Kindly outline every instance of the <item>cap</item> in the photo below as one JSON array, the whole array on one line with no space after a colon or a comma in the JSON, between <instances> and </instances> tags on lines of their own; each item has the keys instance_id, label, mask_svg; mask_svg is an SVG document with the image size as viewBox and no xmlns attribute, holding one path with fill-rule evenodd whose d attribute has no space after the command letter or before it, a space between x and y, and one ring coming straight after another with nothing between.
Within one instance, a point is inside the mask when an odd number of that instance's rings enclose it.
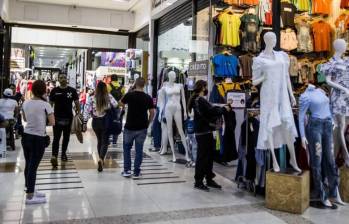
<instances>
[{"instance_id":1,"label":"cap","mask_svg":"<svg viewBox=\"0 0 349 224\"><path fill-rule=\"evenodd\" d=\"M13 96L13 90L9 88L8 88L4 90L3 95L6 96L10 97Z\"/></svg>"}]
</instances>

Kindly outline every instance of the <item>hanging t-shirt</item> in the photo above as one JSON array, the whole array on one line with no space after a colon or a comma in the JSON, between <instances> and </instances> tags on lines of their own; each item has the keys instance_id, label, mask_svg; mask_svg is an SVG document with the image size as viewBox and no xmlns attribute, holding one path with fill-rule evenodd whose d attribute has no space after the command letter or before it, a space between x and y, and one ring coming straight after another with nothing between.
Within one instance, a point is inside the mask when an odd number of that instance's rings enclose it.
<instances>
[{"instance_id":1,"label":"hanging t-shirt","mask_svg":"<svg viewBox=\"0 0 349 224\"><path fill-rule=\"evenodd\" d=\"M212 61L214 68L214 72L215 76L220 77L234 77L238 75L237 68L238 64L238 60L236 56L232 55L218 54L213 57Z\"/></svg>"},{"instance_id":2,"label":"hanging t-shirt","mask_svg":"<svg viewBox=\"0 0 349 224\"><path fill-rule=\"evenodd\" d=\"M296 5L299 11L309 11L310 9L310 0L297 0L296 3Z\"/></svg>"},{"instance_id":3,"label":"hanging t-shirt","mask_svg":"<svg viewBox=\"0 0 349 224\"><path fill-rule=\"evenodd\" d=\"M76 89L73 88L68 86L69 87L64 88L58 87L53 88L50 94L49 100L54 103L54 114L56 118L65 118L70 119L73 117L73 113L72 108L73 108L72 103L77 100L79 99Z\"/></svg>"},{"instance_id":4,"label":"hanging t-shirt","mask_svg":"<svg viewBox=\"0 0 349 224\"><path fill-rule=\"evenodd\" d=\"M248 51L257 52L259 47L257 43L257 36L259 28L259 20L257 16L253 14L246 14L241 17L242 38L241 43L243 52L244 51Z\"/></svg>"},{"instance_id":5,"label":"hanging t-shirt","mask_svg":"<svg viewBox=\"0 0 349 224\"><path fill-rule=\"evenodd\" d=\"M219 15L218 19L221 24L220 44L224 45L228 45L234 47L238 46L240 45L240 41L239 32L241 23L239 15L230 13L231 12L226 12Z\"/></svg>"},{"instance_id":6,"label":"hanging t-shirt","mask_svg":"<svg viewBox=\"0 0 349 224\"><path fill-rule=\"evenodd\" d=\"M312 29L314 37L314 51L317 52L330 51L331 47L331 38L332 30L331 26L327 23L323 21L319 21L312 24Z\"/></svg>"},{"instance_id":7,"label":"hanging t-shirt","mask_svg":"<svg viewBox=\"0 0 349 224\"><path fill-rule=\"evenodd\" d=\"M295 15L295 14L297 11L297 9L294 4L292 4L288 2L282 2L281 5L281 13L282 23L283 27L294 27L295 25L294 21Z\"/></svg>"},{"instance_id":8,"label":"hanging t-shirt","mask_svg":"<svg viewBox=\"0 0 349 224\"><path fill-rule=\"evenodd\" d=\"M341 0L340 8L348 9L349 7L349 0Z\"/></svg>"},{"instance_id":9,"label":"hanging t-shirt","mask_svg":"<svg viewBox=\"0 0 349 224\"><path fill-rule=\"evenodd\" d=\"M312 0L312 13L314 14L318 14L329 15L331 12L331 8L332 0Z\"/></svg>"}]
</instances>

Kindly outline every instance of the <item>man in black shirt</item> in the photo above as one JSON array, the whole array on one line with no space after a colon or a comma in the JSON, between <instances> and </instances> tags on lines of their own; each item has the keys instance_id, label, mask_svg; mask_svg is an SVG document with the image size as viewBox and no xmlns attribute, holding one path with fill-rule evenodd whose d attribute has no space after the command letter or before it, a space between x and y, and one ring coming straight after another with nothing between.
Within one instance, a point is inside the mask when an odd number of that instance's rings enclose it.
<instances>
[{"instance_id":1,"label":"man in black shirt","mask_svg":"<svg viewBox=\"0 0 349 224\"><path fill-rule=\"evenodd\" d=\"M121 100L121 106L128 105L128 109L126 123L124 129L123 151L124 161L124 170L121 174L125 177L131 177L131 149L133 145L133 142L135 142L135 147L136 155L134 163L134 172L133 174L134 178L138 178L140 175L140 167L142 162L143 156L143 147L145 139L146 139L147 129L154 116L154 106L152 98L147 94L143 91L145 84L144 78L137 78L135 85L135 89L132 91L127 93Z\"/></svg>"},{"instance_id":2,"label":"man in black shirt","mask_svg":"<svg viewBox=\"0 0 349 224\"><path fill-rule=\"evenodd\" d=\"M67 159L66 153L68 146L70 137L72 118L73 120L73 101L75 105L75 110L77 114L80 114L80 110L79 99L76 89L68 86L66 74L61 74L58 76L58 80L61 86L53 88L50 94L49 98L51 103L54 107L54 114L56 122L55 126L53 128L53 133L54 135L52 145L52 154L51 163L53 167L57 167L58 165L57 159L59 150L59 144L61 136L63 132L62 152L61 156L61 160L65 162Z\"/></svg>"}]
</instances>

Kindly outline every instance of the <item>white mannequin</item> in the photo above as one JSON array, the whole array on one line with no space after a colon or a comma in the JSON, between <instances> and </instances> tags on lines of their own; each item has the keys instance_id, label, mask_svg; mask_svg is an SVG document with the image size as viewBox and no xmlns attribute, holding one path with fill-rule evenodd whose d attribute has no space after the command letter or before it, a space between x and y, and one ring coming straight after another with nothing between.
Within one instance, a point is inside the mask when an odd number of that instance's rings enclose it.
<instances>
[{"instance_id":1,"label":"white mannequin","mask_svg":"<svg viewBox=\"0 0 349 224\"><path fill-rule=\"evenodd\" d=\"M182 112L181 101L184 108L184 119L187 120L187 115L186 104L183 85L181 84L175 83L176 77L176 73L172 71L168 73L169 82L163 87L164 95L167 100L165 106L160 108L160 115L163 111L166 119L166 123L168 136L173 155L173 162L176 162L176 158L174 149L173 128L173 120L175 121L177 128L181 138L181 140L186 152L185 156L187 161L190 162L188 152L188 148L185 136L183 129L181 110ZM167 146L165 149L163 146L161 154L165 154L167 150ZM163 132L166 130L162 130Z\"/></svg>"},{"instance_id":2,"label":"white mannequin","mask_svg":"<svg viewBox=\"0 0 349 224\"><path fill-rule=\"evenodd\" d=\"M344 156L346 166L349 167L349 156L348 149L346 145L345 136L346 120L346 116L344 115L337 114L335 117L339 130L340 134L341 144L343 151L343 158ZM345 53L347 48L347 44L345 40L341 39L338 39L334 41L333 45L335 52L333 56L333 58L337 61L343 61L342 55ZM344 92L347 94L349 99L349 89L346 88L340 84L336 83L331 80L331 77L327 76L326 79L327 84L333 88L338 89ZM307 144L307 140L305 139L301 141L305 143L303 144Z\"/></svg>"},{"instance_id":3,"label":"white mannequin","mask_svg":"<svg viewBox=\"0 0 349 224\"><path fill-rule=\"evenodd\" d=\"M167 126L165 122L163 121L162 112L165 105L165 93L164 88L161 88L158 92L158 96L157 105L159 109L160 107L160 111L158 119L161 125L162 134L161 139L161 145L160 154L162 154L162 155L167 153L168 145L168 135ZM167 85L167 82L163 82L163 87Z\"/></svg>"},{"instance_id":4,"label":"white mannequin","mask_svg":"<svg viewBox=\"0 0 349 224\"><path fill-rule=\"evenodd\" d=\"M264 36L264 41L266 45L266 47L264 51L264 54L271 59L276 59L273 50L276 45L277 42L275 33L271 32L267 32ZM298 172L302 172L301 171L297 164L296 159L294 145L292 139L288 139L287 142L287 146L289 151L290 157L290 163L293 168ZM271 133L268 138L270 149L272 156L273 164L273 168L275 172L280 172L280 168L277 160L275 155L274 146L273 133ZM287 86L292 106L296 106L296 100L294 96L290 79L288 79L287 82ZM265 80L265 76L261 76L261 77L253 80L253 85L257 85L261 84ZM285 136L289 136L287 135L285 134Z\"/></svg>"}]
</instances>

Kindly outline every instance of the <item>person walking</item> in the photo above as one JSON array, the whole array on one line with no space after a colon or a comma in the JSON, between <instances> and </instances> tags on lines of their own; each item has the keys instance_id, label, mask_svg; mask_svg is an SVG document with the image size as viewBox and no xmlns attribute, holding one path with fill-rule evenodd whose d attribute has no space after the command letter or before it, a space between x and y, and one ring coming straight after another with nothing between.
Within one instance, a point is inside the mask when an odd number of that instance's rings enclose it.
<instances>
[{"instance_id":1,"label":"person walking","mask_svg":"<svg viewBox=\"0 0 349 224\"><path fill-rule=\"evenodd\" d=\"M213 172L213 162L214 158L215 142L213 137L213 133L214 129L212 124L216 123L216 118L221 115L232 110L231 106L227 105L223 107L213 106L205 99L208 93L207 82L202 80L198 80L195 85L193 94L189 100L188 107L188 111L194 110L194 128L195 136L197 143L197 157L195 167L195 182L194 187L200 190L209 191L209 187L214 188L221 189L221 186L214 181L215 174ZM206 185L202 182L206 178Z\"/></svg>"},{"instance_id":2,"label":"person walking","mask_svg":"<svg viewBox=\"0 0 349 224\"><path fill-rule=\"evenodd\" d=\"M107 132L106 123L106 118L107 110L112 107L116 108L118 106L118 102L114 99L112 95L108 94L107 87L104 82L98 82L95 93L88 101L85 107L84 114L84 130L86 130L86 125L91 115L93 119L92 122L92 127L97 137L97 149L99 158L98 165L98 171L101 172L103 171L104 161L108 148L108 143L109 137Z\"/></svg>"},{"instance_id":3,"label":"person walking","mask_svg":"<svg viewBox=\"0 0 349 224\"><path fill-rule=\"evenodd\" d=\"M54 107L54 113L56 122L53 128L53 132L52 153L51 163L54 168L58 166L58 157L60 140L63 132L63 138L61 156L61 160L65 163L68 159L66 154L70 138L71 127L73 116L73 108L72 104L75 103L75 110L77 114L80 114L79 98L76 89L68 86L66 74L59 74L58 79L60 86L53 88L51 92L49 98L50 102Z\"/></svg>"},{"instance_id":4,"label":"person walking","mask_svg":"<svg viewBox=\"0 0 349 224\"><path fill-rule=\"evenodd\" d=\"M131 149L135 142L135 147L136 155L134 163L134 168L133 177L138 178L141 174L141 166L143 158L143 148L144 142L146 138L147 133L147 129L154 117L155 109L152 98L144 92L145 80L144 78L138 78L135 82L135 88L132 92L128 92L121 100L120 105L123 107L128 106L128 110L126 119L126 123L124 127L123 140L124 171L122 172L122 176L126 177L130 177L132 175L131 170Z\"/></svg>"},{"instance_id":5,"label":"person walking","mask_svg":"<svg viewBox=\"0 0 349 224\"><path fill-rule=\"evenodd\" d=\"M25 163L25 168L24 172L26 192L26 204L37 204L46 202L45 194L35 191L36 174L39 165L44 154L46 142L46 130L47 120L49 126L55 125L55 121L51 105L47 102L46 95L46 85L44 81L38 80L33 83L32 90L33 98L24 102L22 108L23 114L23 118L26 123L23 136L22 137L22 145L24 153Z\"/></svg>"},{"instance_id":6,"label":"person walking","mask_svg":"<svg viewBox=\"0 0 349 224\"><path fill-rule=\"evenodd\" d=\"M12 89L8 88L4 90L2 99L0 99L0 112L8 122L8 124L6 128L7 144L11 149L11 150L15 150L14 125L15 126L17 116L18 112L18 105L17 101L13 99L13 93Z\"/></svg>"}]
</instances>

